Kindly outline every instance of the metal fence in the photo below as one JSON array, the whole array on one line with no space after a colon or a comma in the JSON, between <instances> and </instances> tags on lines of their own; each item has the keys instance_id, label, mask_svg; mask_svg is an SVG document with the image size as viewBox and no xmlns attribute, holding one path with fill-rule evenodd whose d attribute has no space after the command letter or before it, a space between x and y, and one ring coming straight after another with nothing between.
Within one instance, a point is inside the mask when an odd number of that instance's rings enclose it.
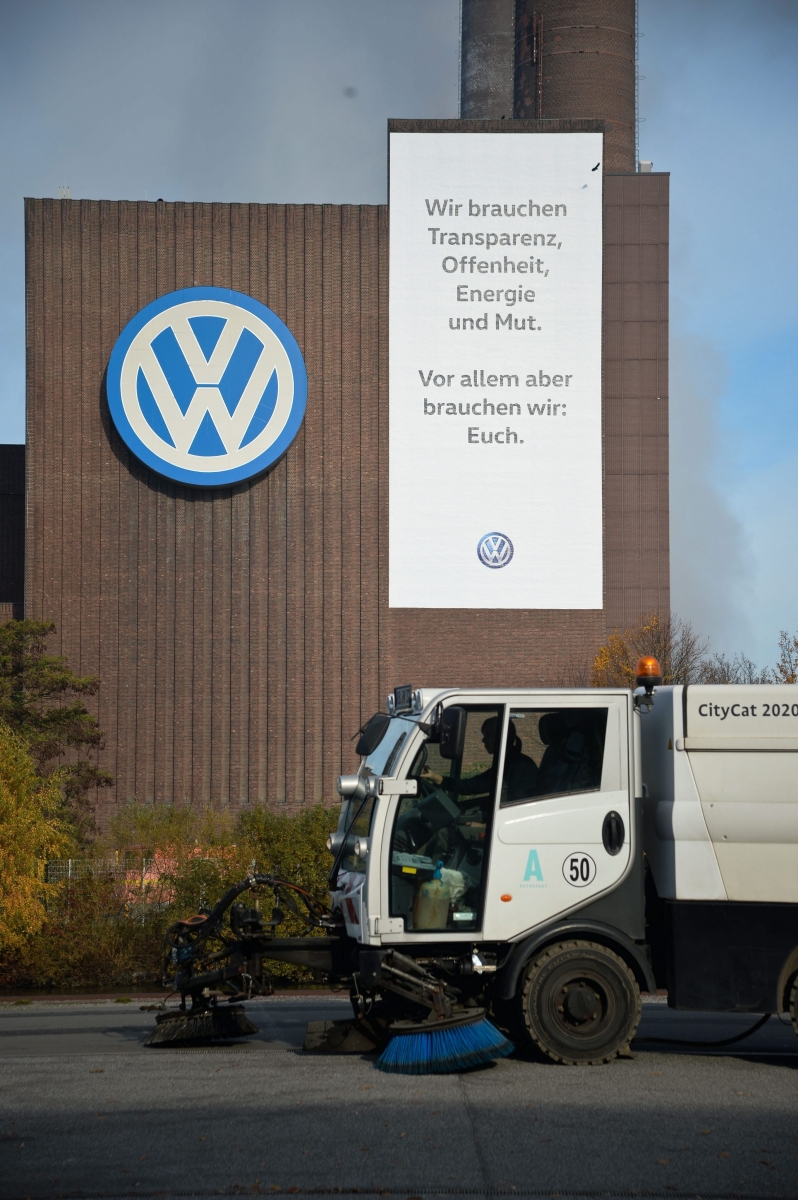
<instances>
[{"instance_id":1,"label":"metal fence","mask_svg":"<svg viewBox=\"0 0 798 1200\"><path fill-rule=\"evenodd\" d=\"M137 878L151 880L154 862L152 858L139 859L134 863L125 862L124 858L117 856L107 859L74 858L50 860L45 865L45 882L52 883L68 880L78 880L89 877L109 877L130 882Z\"/></svg>"}]
</instances>

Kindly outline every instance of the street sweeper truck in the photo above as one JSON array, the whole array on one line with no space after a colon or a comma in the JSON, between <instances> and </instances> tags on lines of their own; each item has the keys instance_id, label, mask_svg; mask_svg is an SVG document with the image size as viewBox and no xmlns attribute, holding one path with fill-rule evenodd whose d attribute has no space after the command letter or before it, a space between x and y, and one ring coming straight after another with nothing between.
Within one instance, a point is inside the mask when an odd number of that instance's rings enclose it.
<instances>
[{"instance_id":1,"label":"street sweeper truck","mask_svg":"<svg viewBox=\"0 0 798 1200\"><path fill-rule=\"evenodd\" d=\"M798 685L698 685L662 687L656 659L640 659L636 690L398 688L360 731L360 770L337 781L342 800L338 827L327 843L333 857L327 906L289 881L256 872L228 892L212 911L173 925L165 943L165 981L182 996L181 1008L161 1013L149 1044L253 1033L241 1001L269 992L268 962L298 963L351 994L353 1017L337 1041L380 1051L379 1068L407 1072L458 1070L500 1056L522 1042L556 1063L604 1064L630 1045L640 1018L640 993L665 989L672 1008L762 1014L788 1012L798 1033ZM279 937L277 931L286 909L303 917L307 936Z\"/></svg>"}]
</instances>

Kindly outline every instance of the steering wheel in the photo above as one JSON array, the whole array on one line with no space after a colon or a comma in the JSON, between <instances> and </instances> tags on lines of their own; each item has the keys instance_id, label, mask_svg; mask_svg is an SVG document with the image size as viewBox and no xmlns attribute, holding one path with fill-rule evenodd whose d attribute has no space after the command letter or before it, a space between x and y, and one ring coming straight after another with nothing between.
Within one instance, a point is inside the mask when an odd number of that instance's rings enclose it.
<instances>
[{"instance_id":1,"label":"steering wheel","mask_svg":"<svg viewBox=\"0 0 798 1200\"><path fill-rule=\"evenodd\" d=\"M413 765L413 777L416 778L418 787L418 797L423 798L429 796L436 790L437 785L431 780L423 777L422 773L427 763L429 755L428 747L427 743L424 743L418 753L416 760Z\"/></svg>"}]
</instances>

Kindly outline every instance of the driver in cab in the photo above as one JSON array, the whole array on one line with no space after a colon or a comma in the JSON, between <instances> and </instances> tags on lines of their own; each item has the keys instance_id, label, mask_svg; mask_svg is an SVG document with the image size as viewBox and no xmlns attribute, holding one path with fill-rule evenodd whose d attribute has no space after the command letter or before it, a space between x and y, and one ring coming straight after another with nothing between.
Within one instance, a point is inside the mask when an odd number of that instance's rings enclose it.
<instances>
[{"instance_id":1,"label":"driver in cab","mask_svg":"<svg viewBox=\"0 0 798 1200\"><path fill-rule=\"evenodd\" d=\"M514 722L509 721L501 796L501 803L511 803L534 794L538 771L538 767L530 757L522 753L522 741L518 735ZM490 793L493 775L493 763L488 769L470 778L458 779L438 774L425 767L421 773L421 777L442 788L455 799L464 796L485 796ZM495 754L501 731L500 717L492 716L484 721L481 728L483 747L492 758Z\"/></svg>"}]
</instances>

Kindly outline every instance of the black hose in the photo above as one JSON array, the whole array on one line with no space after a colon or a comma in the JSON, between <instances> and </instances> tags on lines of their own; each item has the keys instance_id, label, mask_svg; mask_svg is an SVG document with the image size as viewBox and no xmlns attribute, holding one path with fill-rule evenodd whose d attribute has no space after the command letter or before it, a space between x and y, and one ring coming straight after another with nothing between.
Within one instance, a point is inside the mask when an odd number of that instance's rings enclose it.
<instances>
[{"instance_id":1,"label":"black hose","mask_svg":"<svg viewBox=\"0 0 798 1200\"><path fill-rule=\"evenodd\" d=\"M633 1039L634 1043L639 1043L679 1045L702 1047L720 1047L730 1045L746 1039L762 1027L769 1019L772 1014L766 1013L751 1027L746 1031L733 1037L714 1041L700 1041L671 1038L642 1037Z\"/></svg>"},{"instance_id":2,"label":"black hose","mask_svg":"<svg viewBox=\"0 0 798 1200\"><path fill-rule=\"evenodd\" d=\"M305 889L270 874L254 874L227 890L207 916L203 922L193 926L193 932L202 931L204 935L214 928L225 912L240 894L255 886L272 886L278 888L283 887L302 896L309 912L316 912L317 917L327 915L322 906ZM184 923L179 921L167 931L167 934Z\"/></svg>"}]
</instances>

